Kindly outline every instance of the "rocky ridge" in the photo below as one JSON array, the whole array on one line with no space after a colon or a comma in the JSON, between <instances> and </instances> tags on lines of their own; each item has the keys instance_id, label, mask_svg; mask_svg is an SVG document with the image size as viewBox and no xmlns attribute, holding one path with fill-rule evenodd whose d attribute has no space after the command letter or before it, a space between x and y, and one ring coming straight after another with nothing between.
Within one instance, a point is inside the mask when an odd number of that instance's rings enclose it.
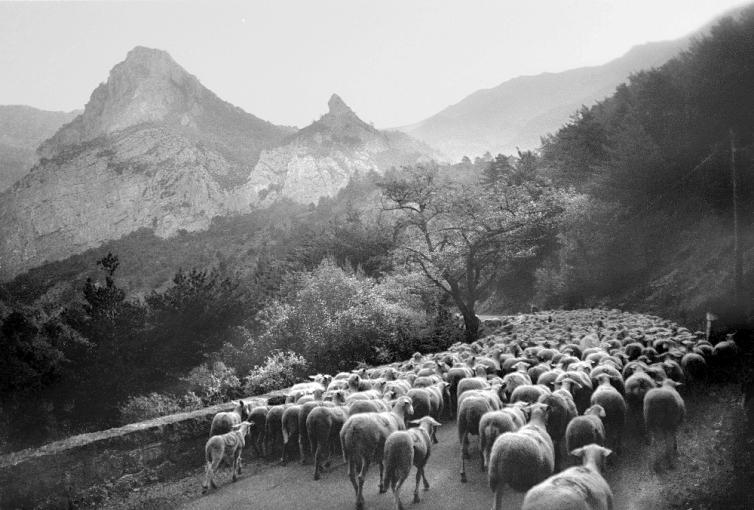
<instances>
[{"instance_id":1,"label":"rocky ridge","mask_svg":"<svg viewBox=\"0 0 754 510\"><path fill-rule=\"evenodd\" d=\"M329 111L313 124L299 131L266 122L218 98L163 51L138 47L111 70L108 80L95 89L83 113L61 128L38 148L40 162L23 178L0 196L0 279L6 279L46 261L59 260L146 227L160 237L170 237L181 231L207 230L214 217L248 213L284 197L300 203L315 203L323 196L334 196L356 174L423 161L434 154L431 149L401 133L382 132L363 122L336 94L328 102Z\"/></svg>"}]
</instances>

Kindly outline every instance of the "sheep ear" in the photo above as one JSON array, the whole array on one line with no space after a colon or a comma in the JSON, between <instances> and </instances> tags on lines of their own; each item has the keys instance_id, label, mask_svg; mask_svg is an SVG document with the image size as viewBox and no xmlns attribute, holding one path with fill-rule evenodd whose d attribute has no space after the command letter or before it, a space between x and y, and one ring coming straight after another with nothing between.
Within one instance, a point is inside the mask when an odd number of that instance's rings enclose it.
<instances>
[{"instance_id":1,"label":"sheep ear","mask_svg":"<svg viewBox=\"0 0 754 510\"><path fill-rule=\"evenodd\" d=\"M237 431L235 430L240 430L242 424L240 423L232 426L232 430Z\"/></svg>"},{"instance_id":2,"label":"sheep ear","mask_svg":"<svg viewBox=\"0 0 754 510\"><path fill-rule=\"evenodd\" d=\"M582 457L584 453L584 449L585 448L581 447L571 451L570 454L577 457Z\"/></svg>"},{"instance_id":3,"label":"sheep ear","mask_svg":"<svg viewBox=\"0 0 754 510\"><path fill-rule=\"evenodd\" d=\"M310 375L308 376L309 378L310 379L314 380L318 377L315 375Z\"/></svg>"},{"instance_id":4,"label":"sheep ear","mask_svg":"<svg viewBox=\"0 0 754 510\"><path fill-rule=\"evenodd\" d=\"M425 416L427 417L423 417L421 420L425 421L436 427L438 427L442 425L442 424L430 416Z\"/></svg>"},{"instance_id":5,"label":"sheep ear","mask_svg":"<svg viewBox=\"0 0 754 510\"><path fill-rule=\"evenodd\" d=\"M601 451L602 453L603 458L606 458L613 453L613 451L607 448L602 447Z\"/></svg>"}]
</instances>

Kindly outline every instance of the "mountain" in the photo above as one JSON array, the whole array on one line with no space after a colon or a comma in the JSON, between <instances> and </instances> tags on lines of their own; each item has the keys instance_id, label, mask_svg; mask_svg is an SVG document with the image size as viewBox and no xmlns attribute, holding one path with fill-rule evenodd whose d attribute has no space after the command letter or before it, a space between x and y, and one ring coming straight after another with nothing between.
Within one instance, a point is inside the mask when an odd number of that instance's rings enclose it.
<instances>
[{"instance_id":1,"label":"mountain","mask_svg":"<svg viewBox=\"0 0 754 510\"><path fill-rule=\"evenodd\" d=\"M690 39L684 38L679 40L650 43L634 47L626 54L603 65L575 69L557 73L545 73L534 76L523 76L511 79L495 87L477 91L426 120L400 129L406 133L436 148L453 160L459 160L463 155L474 156L486 152L512 154L518 146L522 149L535 148L540 144L540 137L556 130L568 121L570 116L583 105L589 106L611 94L617 86L637 71L660 66L686 48Z\"/></svg>"},{"instance_id":2,"label":"mountain","mask_svg":"<svg viewBox=\"0 0 754 510\"><path fill-rule=\"evenodd\" d=\"M382 172L391 166L415 163L433 155L432 150L402 133L380 132L359 119L337 95L331 98L327 115L297 133L293 128L273 125L221 100L161 50L137 47L112 69L106 82L95 88L83 112L38 147L39 162L26 176L0 195L0 279L6 279L45 262L59 260L145 228L164 238L187 232L206 230L216 217L248 213L284 197L303 204L315 202L322 196L334 196L354 175L371 171Z\"/></svg>"},{"instance_id":3,"label":"mountain","mask_svg":"<svg viewBox=\"0 0 754 510\"><path fill-rule=\"evenodd\" d=\"M36 149L42 141L54 134L62 125L72 120L79 112L62 112L41 110L27 106L17 105L0 105L0 192L4 191L31 169L38 159Z\"/></svg>"},{"instance_id":4,"label":"mountain","mask_svg":"<svg viewBox=\"0 0 754 510\"><path fill-rule=\"evenodd\" d=\"M373 171L380 173L387 169L429 160L438 155L431 148L400 132L380 131L361 120L343 101L338 95L334 94L328 102L329 111L319 119L289 138L285 144L263 152L247 186L247 193L259 195L266 204L279 197L285 197L301 203L315 202L322 196L333 196L336 191L342 189L355 174Z\"/></svg>"}]
</instances>

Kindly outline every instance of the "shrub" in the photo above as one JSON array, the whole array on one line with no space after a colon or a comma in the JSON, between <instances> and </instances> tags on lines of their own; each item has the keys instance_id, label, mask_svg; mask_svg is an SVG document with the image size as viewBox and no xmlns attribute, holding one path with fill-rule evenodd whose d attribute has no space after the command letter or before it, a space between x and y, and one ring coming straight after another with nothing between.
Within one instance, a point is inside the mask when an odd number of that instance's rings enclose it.
<instances>
[{"instance_id":1,"label":"shrub","mask_svg":"<svg viewBox=\"0 0 754 510\"><path fill-rule=\"evenodd\" d=\"M276 351L267 357L263 365L253 367L245 379L245 394L250 395L262 394L273 390L285 388L302 380L308 374L309 364L304 357L291 351Z\"/></svg>"},{"instance_id":2,"label":"shrub","mask_svg":"<svg viewBox=\"0 0 754 510\"><path fill-rule=\"evenodd\" d=\"M224 363L217 361L210 366L207 364L203 364L191 370L182 380L189 385L189 392L200 398L204 405L212 405L241 397L241 383L234 369L227 367Z\"/></svg>"},{"instance_id":3,"label":"shrub","mask_svg":"<svg viewBox=\"0 0 754 510\"><path fill-rule=\"evenodd\" d=\"M179 399L173 396L153 392L147 395L129 397L125 403L120 406L120 410L121 420L123 424L138 422L158 417L177 413L183 411Z\"/></svg>"}]
</instances>

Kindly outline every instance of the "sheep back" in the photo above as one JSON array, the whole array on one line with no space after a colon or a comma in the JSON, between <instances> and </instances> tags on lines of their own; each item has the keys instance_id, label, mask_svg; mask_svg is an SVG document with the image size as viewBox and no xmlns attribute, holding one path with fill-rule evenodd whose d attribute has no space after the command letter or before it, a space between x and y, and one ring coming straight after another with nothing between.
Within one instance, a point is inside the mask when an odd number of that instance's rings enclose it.
<instances>
[{"instance_id":1,"label":"sheep back","mask_svg":"<svg viewBox=\"0 0 754 510\"><path fill-rule=\"evenodd\" d=\"M554 451L552 442L548 435L536 427L526 425L518 431L504 433L498 437L493 445L488 470L490 488L494 490L498 487L506 483L517 491L524 491L539 483L552 474L554 467Z\"/></svg>"}]
</instances>

